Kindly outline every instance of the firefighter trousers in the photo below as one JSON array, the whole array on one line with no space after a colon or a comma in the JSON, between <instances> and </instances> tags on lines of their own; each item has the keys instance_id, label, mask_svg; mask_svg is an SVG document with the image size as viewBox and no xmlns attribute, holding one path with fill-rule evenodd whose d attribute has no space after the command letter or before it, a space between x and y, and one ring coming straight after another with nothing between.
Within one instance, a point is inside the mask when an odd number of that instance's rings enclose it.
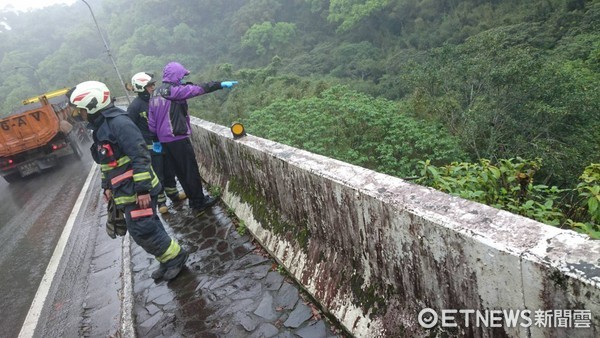
<instances>
[{"instance_id":1,"label":"firefighter trousers","mask_svg":"<svg viewBox=\"0 0 600 338\"><path fill-rule=\"evenodd\" d=\"M160 192L158 198L158 204L166 202L165 194L172 200L178 198L178 191L176 183L175 173L172 167L169 163L165 158L165 154L160 153L156 153L152 150L150 150L151 156L152 166L164 190Z\"/></svg>"},{"instance_id":2,"label":"firefighter trousers","mask_svg":"<svg viewBox=\"0 0 600 338\"><path fill-rule=\"evenodd\" d=\"M164 226L156 213L156 206L157 200L153 195L151 208L141 209L135 204L128 204L124 206L127 229L133 240L147 252L156 257L162 257L169 249L172 244L172 240L165 230Z\"/></svg>"}]
</instances>

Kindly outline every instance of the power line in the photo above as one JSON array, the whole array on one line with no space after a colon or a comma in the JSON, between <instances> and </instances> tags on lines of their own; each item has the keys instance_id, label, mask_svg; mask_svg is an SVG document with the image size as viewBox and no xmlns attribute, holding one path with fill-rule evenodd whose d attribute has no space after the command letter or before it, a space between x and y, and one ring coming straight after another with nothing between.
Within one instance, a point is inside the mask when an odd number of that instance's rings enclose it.
<instances>
[{"instance_id":1,"label":"power line","mask_svg":"<svg viewBox=\"0 0 600 338\"><path fill-rule=\"evenodd\" d=\"M125 92L125 97L126 97L129 104L131 103L128 93L127 89L123 80L116 64L112 56L112 54L106 41L100 29L92 9L88 3L84 0L81 1L85 3L89 9L97 29L106 49L108 55L111 61L123 88Z\"/></svg>"}]
</instances>

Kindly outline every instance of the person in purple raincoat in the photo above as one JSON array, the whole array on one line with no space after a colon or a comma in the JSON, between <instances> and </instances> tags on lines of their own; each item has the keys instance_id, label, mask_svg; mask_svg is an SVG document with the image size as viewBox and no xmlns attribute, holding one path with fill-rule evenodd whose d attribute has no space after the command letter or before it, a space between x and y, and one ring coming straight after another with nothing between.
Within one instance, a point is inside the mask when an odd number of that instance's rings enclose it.
<instances>
[{"instance_id":1,"label":"person in purple raincoat","mask_svg":"<svg viewBox=\"0 0 600 338\"><path fill-rule=\"evenodd\" d=\"M154 90L149 102L148 117L148 126L150 131L156 134L164 149L167 159L172 165L183 189L189 200L189 205L197 217L217 202L216 198L203 194L202 182L192 143L190 139L191 130L187 99L199 96L225 88L232 88L238 81L227 81L219 82L213 81L201 84L194 84L183 80L190 73L184 66L177 62L171 62L164 66L162 84Z\"/></svg>"}]
</instances>

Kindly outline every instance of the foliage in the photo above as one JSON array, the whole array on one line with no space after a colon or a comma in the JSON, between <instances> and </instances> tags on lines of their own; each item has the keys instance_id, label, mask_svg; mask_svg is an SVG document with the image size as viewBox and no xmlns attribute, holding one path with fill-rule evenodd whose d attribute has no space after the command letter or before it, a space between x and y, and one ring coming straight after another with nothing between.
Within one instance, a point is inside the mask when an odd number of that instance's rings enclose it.
<instances>
[{"instance_id":1,"label":"foliage","mask_svg":"<svg viewBox=\"0 0 600 338\"><path fill-rule=\"evenodd\" d=\"M302 99L292 99L276 101L267 107L253 112L244 122L250 133L381 172L399 176L413 175L418 161L425 158L429 158L436 163L443 163L464 156L457 147L458 141L445 135L447 133L439 125L422 123L407 115L396 103L383 99L376 99L341 86L335 86L313 97ZM278 121L288 121L285 124Z\"/></svg>"},{"instance_id":2,"label":"foliage","mask_svg":"<svg viewBox=\"0 0 600 338\"><path fill-rule=\"evenodd\" d=\"M361 79L359 80L378 78L379 72L378 60L380 57L380 51L369 42L365 41L358 43L346 43L342 44L333 50L330 57L331 70L330 74L338 78L347 78L353 80Z\"/></svg>"},{"instance_id":3,"label":"foliage","mask_svg":"<svg viewBox=\"0 0 600 338\"><path fill-rule=\"evenodd\" d=\"M246 32L242 38L242 47L249 47L255 50L257 55L264 55L268 52L276 52L274 51L284 52L284 48L288 46L291 42L296 33L296 27L294 23L279 22L274 25L269 22L262 22L264 23L254 25Z\"/></svg>"},{"instance_id":4,"label":"foliage","mask_svg":"<svg viewBox=\"0 0 600 338\"><path fill-rule=\"evenodd\" d=\"M190 80L197 83L225 79L241 81L234 90L216 92L188 102L194 115L228 126L233 121L248 121L252 132L390 174L403 176L417 174L418 162L430 159L430 165L467 161L477 163L460 169L476 177L475 170L519 166L521 162L504 158L542 158L545 165L535 169L536 183L525 191L533 202L519 201L518 191L497 195L470 183L459 194L494 204L512 197L508 204L515 212L591 232L597 222L594 184L576 177L591 163L600 163L600 1L434 0L249 0L145 1L99 0L91 4L98 22L97 28L87 7L79 1L70 6L52 6L26 13L2 13L0 28L0 116L18 109L22 100L45 90L67 87L89 79L105 81L116 97L122 95L121 82L140 70L154 72L159 79L165 63L176 59L191 71ZM124 79L118 79L109 55L113 57ZM106 39L110 51L105 48L100 34ZM291 120L300 128L289 128Z\"/></svg>"},{"instance_id":5,"label":"foliage","mask_svg":"<svg viewBox=\"0 0 600 338\"><path fill-rule=\"evenodd\" d=\"M547 55L537 46L546 44L538 24L524 24L493 29L469 38L464 44L457 46L449 45L432 50L425 61L413 60L413 67L405 71L403 77L414 90L409 99L419 117L443 122L451 132L462 140L462 146L474 159L486 158L497 159L516 154L529 158L543 158L546 165L542 173L543 180L562 185L574 185L574 172L581 172L587 160L600 161L600 136L598 130L600 118L600 92L591 88L600 88L600 76L583 61L559 61ZM528 42L529 36L535 36L537 40Z\"/></svg>"},{"instance_id":6,"label":"foliage","mask_svg":"<svg viewBox=\"0 0 600 338\"><path fill-rule=\"evenodd\" d=\"M206 78L213 78L236 79L240 82L239 86L230 91L218 91L210 95L206 95L194 100L189 100L190 110L195 116L224 125L229 125L233 122L244 120L253 111L269 105L282 99L311 97L331 86L325 78L318 79L306 78L288 74L279 75L280 57L274 57L269 65L260 69L242 69L234 71L230 64L222 64L212 68ZM259 92L241 89L245 88L261 88ZM192 80L197 81L193 76Z\"/></svg>"},{"instance_id":7,"label":"foliage","mask_svg":"<svg viewBox=\"0 0 600 338\"><path fill-rule=\"evenodd\" d=\"M591 164L586 168L580 178L580 182L575 189L560 189L555 186L550 187L543 184L535 184L534 175L542 167L539 159L532 161L519 158L499 160L496 164L482 158L478 163L454 162L448 165L437 167L426 161L418 162L421 166L420 178L415 182L426 185L447 193L502 209L531 218L544 223L557 226L566 226L585 233L600 240L600 164Z\"/></svg>"},{"instance_id":8,"label":"foliage","mask_svg":"<svg viewBox=\"0 0 600 338\"><path fill-rule=\"evenodd\" d=\"M211 196L218 198L220 198L222 195L222 189L220 186L216 185L211 185L213 186L210 186L208 190L209 190Z\"/></svg>"},{"instance_id":9,"label":"foliage","mask_svg":"<svg viewBox=\"0 0 600 338\"><path fill-rule=\"evenodd\" d=\"M586 168L580 177L580 181L576 189L578 193L578 202L572 212L573 219L568 219L568 224L585 233L589 234L595 238L600 238L600 164L592 164Z\"/></svg>"},{"instance_id":10,"label":"foliage","mask_svg":"<svg viewBox=\"0 0 600 338\"><path fill-rule=\"evenodd\" d=\"M238 226L236 227L236 231L238 232L240 236L244 236L246 233L248 229L243 220L239 220Z\"/></svg>"},{"instance_id":11,"label":"foliage","mask_svg":"<svg viewBox=\"0 0 600 338\"><path fill-rule=\"evenodd\" d=\"M330 0L328 20L334 22L339 22L340 24L337 31L346 31L355 26L364 18L369 16L376 11L386 7L392 0L368 0L364 1L356 0Z\"/></svg>"}]
</instances>

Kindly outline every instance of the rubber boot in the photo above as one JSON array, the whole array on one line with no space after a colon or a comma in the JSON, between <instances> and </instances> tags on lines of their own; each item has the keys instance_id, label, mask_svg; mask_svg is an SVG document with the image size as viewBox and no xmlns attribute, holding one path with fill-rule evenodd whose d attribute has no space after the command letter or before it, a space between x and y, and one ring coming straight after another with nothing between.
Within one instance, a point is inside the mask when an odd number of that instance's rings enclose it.
<instances>
[{"instance_id":1,"label":"rubber boot","mask_svg":"<svg viewBox=\"0 0 600 338\"><path fill-rule=\"evenodd\" d=\"M186 196L185 192L178 192L178 193L167 197L172 200L171 201L175 203L176 202L180 202L185 200L186 198L187 200L187 194Z\"/></svg>"},{"instance_id":2,"label":"rubber boot","mask_svg":"<svg viewBox=\"0 0 600 338\"><path fill-rule=\"evenodd\" d=\"M168 208L166 204L166 203L162 202L164 203L160 203L158 207L158 211L162 214L166 214L168 212Z\"/></svg>"},{"instance_id":3,"label":"rubber boot","mask_svg":"<svg viewBox=\"0 0 600 338\"><path fill-rule=\"evenodd\" d=\"M186 262L189 255L186 250L182 248L180 252L176 257L171 260L166 262L167 269L162 277L163 279L168 281L173 279L180 273Z\"/></svg>"},{"instance_id":4,"label":"rubber boot","mask_svg":"<svg viewBox=\"0 0 600 338\"><path fill-rule=\"evenodd\" d=\"M159 268L152 272L151 277L152 279L157 280L162 278L167 270L167 268L166 264L160 263Z\"/></svg>"},{"instance_id":5,"label":"rubber boot","mask_svg":"<svg viewBox=\"0 0 600 338\"><path fill-rule=\"evenodd\" d=\"M201 206L193 208L193 212L195 217L199 217L203 215L205 211L217 203L218 199L219 198L209 196L205 196L204 202Z\"/></svg>"}]
</instances>

